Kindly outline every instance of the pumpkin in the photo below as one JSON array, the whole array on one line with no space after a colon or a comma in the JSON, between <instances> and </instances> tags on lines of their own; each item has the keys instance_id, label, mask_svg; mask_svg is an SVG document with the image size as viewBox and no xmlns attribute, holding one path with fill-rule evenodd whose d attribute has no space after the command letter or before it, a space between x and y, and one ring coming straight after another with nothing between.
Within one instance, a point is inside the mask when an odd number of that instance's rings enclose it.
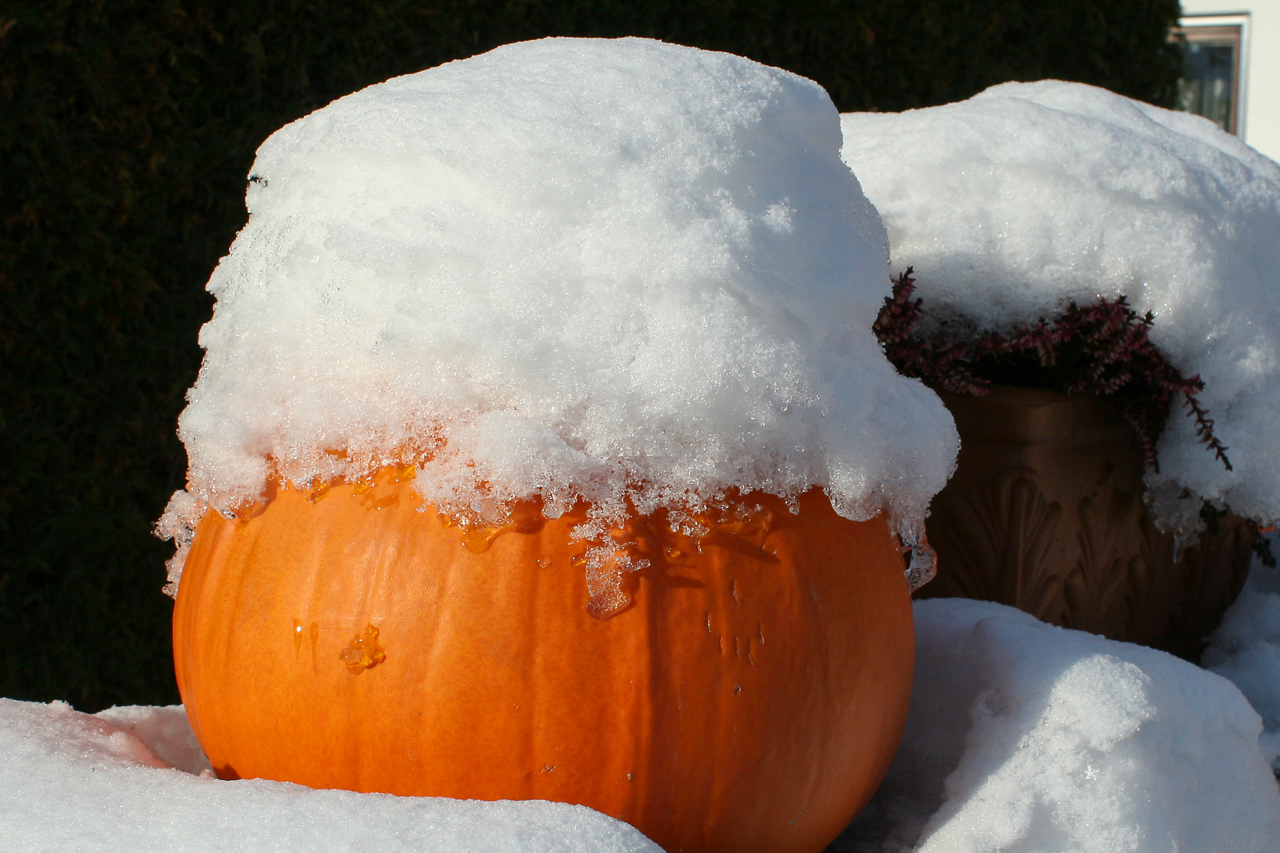
<instances>
[{"instance_id":1,"label":"pumpkin","mask_svg":"<svg viewBox=\"0 0 1280 853\"><path fill-rule=\"evenodd\" d=\"M585 547L569 534L585 517L585 506L551 521L526 504L505 528L468 530L426 507L403 469L387 468L365 485L339 483L323 491L283 487L237 519L207 512L186 558L173 619L177 681L194 730L219 777L279 779L319 788L477 799L541 799L582 804L628 822L669 851L821 851L871 797L895 752L907 711L914 651L911 610L901 551L883 519L854 523L837 515L819 489L799 496L797 514L776 497L753 492L697 541L673 532L655 516L614 535L649 560L649 567L626 575L620 591L630 603L607 619L592 617L581 555Z\"/></svg>"}]
</instances>

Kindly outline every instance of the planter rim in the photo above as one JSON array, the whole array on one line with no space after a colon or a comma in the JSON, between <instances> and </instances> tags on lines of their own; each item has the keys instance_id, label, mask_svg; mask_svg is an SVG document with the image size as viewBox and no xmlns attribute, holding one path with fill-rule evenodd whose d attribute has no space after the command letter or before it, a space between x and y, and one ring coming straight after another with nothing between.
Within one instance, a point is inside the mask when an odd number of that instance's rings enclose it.
<instances>
[{"instance_id":1,"label":"planter rim","mask_svg":"<svg viewBox=\"0 0 1280 853\"><path fill-rule=\"evenodd\" d=\"M991 385L989 394L982 397L952 394L939 395L957 422L965 421L966 439L1026 445L1034 444L1069 445L1115 441L1134 442L1134 437L1131 429L1106 400L1092 395L1068 396L1057 391L1009 386Z\"/></svg>"}]
</instances>

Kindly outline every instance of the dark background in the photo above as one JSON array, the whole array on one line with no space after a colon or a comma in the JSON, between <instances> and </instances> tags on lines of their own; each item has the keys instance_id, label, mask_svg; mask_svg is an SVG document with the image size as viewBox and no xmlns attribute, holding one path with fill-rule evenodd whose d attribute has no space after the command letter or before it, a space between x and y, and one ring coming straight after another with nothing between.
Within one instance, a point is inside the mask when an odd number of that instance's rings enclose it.
<instances>
[{"instance_id":1,"label":"dark background","mask_svg":"<svg viewBox=\"0 0 1280 853\"><path fill-rule=\"evenodd\" d=\"M201 359L195 336L213 307L203 283L244 222L244 184L256 147L279 126L366 85L516 41L549 35L642 36L737 53L811 77L826 87L840 110L899 110L963 99L996 82L1052 77L1088 82L1168 107L1173 101L1181 59L1165 35L1180 13L1175 0L505 0L0 0L0 696L33 700L63 699L88 712L114 704L165 704L178 701L169 646L171 603L160 592L172 547L150 533L170 494L184 485L185 457L174 426Z\"/></svg>"}]
</instances>

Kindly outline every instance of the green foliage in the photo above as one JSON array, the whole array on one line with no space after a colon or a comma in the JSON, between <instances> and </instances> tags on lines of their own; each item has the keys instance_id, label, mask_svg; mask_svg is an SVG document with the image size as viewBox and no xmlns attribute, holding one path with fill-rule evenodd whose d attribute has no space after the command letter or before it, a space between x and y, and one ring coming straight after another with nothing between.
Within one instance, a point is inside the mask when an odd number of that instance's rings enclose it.
<instances>
[{"instance_id":1,"label":"green foliage","mask_svg":"<svg viewBox=\"0 0 1280 853\"><path fill-rule=\"evenodd\" d=\"M168 644L170 606L159 592L170 547L149 532L172 490L182 486L185 460L173 426L200 363L195 333L212 308L202 285L244 220L243 187L257 144L282 124L362 86L514 41L548 35L641 35L738 53L812 77L828 88L839 108L896 110L961 99L994 82L1051 76L1092 82L1156 103L1171 102L1180 59L1164 35L1178 13L1177 0L946 0L650 0L438 0L0 0L0 461L0 696L44 700L62 698L90 711L110 704L176 702Z\"/></svg>"}]
</instances>

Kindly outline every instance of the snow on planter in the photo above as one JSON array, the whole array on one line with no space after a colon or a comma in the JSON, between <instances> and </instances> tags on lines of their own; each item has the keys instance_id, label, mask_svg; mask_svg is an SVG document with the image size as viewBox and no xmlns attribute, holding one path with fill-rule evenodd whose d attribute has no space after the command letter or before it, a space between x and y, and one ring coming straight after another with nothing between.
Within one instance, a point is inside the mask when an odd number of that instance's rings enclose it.
<instances>
[{"instance_id":1,"label":"snow on planter","mask_svg":"<svg viewBox=\"0 0 1280 853\"><path fill-rule=\"evenodd\" d=\"M160 529L176 537L209 506L226 513L262 495L272 475L302 484L365 475L384 463L413 461L421 494L446 512L497 524L511 500L541 497L551 518L584 499L595 508L581 536L598 539L630 511L697 510L735 488L792 496L818 485L846 518L863 519L883 511L909 531L950 473L958 441L950 418L931 391L894 373L869 329L889 285L886 236L879 217L840 158L840 119L824 90L809 80L735 56L642 40L551 39L518 44L364 89L283 128L261 145L248 182L249 221L209 280L217 305L200 338L206 357L178 429L189 453L189 490L174 497Z\"/></svg>"},{"instance_id":2,"label":"snow on planter","mask_svg":"<svg viewBox=\"0 0 1280 853\"><path fill-rule=\"evenodd\" d=\"M1229 471L1196 439L1193 421L1174 410L1157 449L1161 473L1148 475L1148 485L1162 493L1192 492L1264 522L1280 517L1280 302L1280 166L1200 117L1167 111L1082 84L1046 81L997 85L964 102L895 114L845 114L843 154L887 224L895 270L913 266L929 315L979 329L1002 329L1054 315L1073 299L1079 304L1124 295L1138 311L1155 313L1151 339L1183 374L1199 374L1206 387L1198 398L1208 409L1235 469ZM1166 522L1183 523L1166 508ZM1200 503L1186 501L1193 517Z\"/></svg>"}]
</instances>

